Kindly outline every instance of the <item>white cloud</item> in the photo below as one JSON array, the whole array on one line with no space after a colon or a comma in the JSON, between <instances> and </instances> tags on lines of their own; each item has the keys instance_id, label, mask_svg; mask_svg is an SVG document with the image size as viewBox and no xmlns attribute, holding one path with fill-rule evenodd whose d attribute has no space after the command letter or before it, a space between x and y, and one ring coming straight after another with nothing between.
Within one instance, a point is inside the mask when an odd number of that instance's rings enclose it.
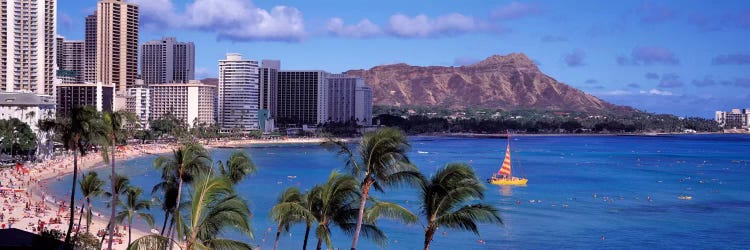
<instances>
[{"instance_id":1,"label":"white cloud","mask_svg":"<svg viewBox=\"0 0 750 250\"><path fill-rule=\"evenodd\" d=\"M395 14L390 17L387 31L394 36L406 38L415 38L436 37L463 34L468 32L477 30L479 26L477 21L473 18L456 13L452 13L447 15L439 16L434 19L422 14L414 17L410 17L402 14Z\"/></svg>"},{"instance_id":2,"label":"white cloud","mask_svg":"<svg viewBox=\"0 0 750 250\"><path fill-rule=\"evenodd\" d=\"M500 7L491 12L491 17L496 19L505 20L517 19L529 16L536 15L540 14L542 11L540 7L536 5L532 4L523 3L515 2L511 2L511 3Z\"/></svg>"},{"instance_id":3,"label":"white cloud","mask_svg":"<svg viewBox=\"0 0 750 250\"><path fill-rule=\"evenodd\" d=\"M343 19L337 17L329 19L326 29L329 33L335 36L343 37L356 38L367 38L374 37L378 36L382 34L381 28L367 19L362 19L359 23L352 25L345 25Z\"/></svg>"},{"instance_id":4,"label":"white cloud","mask_svg":"<svg viewBox=\"0 0 750 250\"><path fill-rule=\"evenodd\" d=\"M612 90L614 91L610 91L601 93L601 95L614 96L632 95L633 94L629 91L623 90Z\"/></svg>"},{"instance_id":5,"label":"white cloud","mask_svg":"<svg viewBox=\"0 0 750 250\"><path fill-rule=\"evenodd\" d=\"M139 5L142 15L142 19L145 25L156 25L160 27L174 28L193 29L215 32L219 38L242 41L261 40L286 41L300 41L306 36L302 12L293 7L285 6L276 6L268 10L256 7L250 0L196 0L186 4L184 13L175 12L173 0L132 0Z\"/></svg>"},{"instance_id":6,"label":"white cloud","mask_svg":"<svg viewBox=\"0 0 750 250\"><path fill-rule=\"evenodd\" d=\"M640 91L640 94L655 95L666 96L670 96L674 95L672 92L668 91L664 91L656 89L652 89L647 91L643 90Z\"/></svg>"}]
</instances>

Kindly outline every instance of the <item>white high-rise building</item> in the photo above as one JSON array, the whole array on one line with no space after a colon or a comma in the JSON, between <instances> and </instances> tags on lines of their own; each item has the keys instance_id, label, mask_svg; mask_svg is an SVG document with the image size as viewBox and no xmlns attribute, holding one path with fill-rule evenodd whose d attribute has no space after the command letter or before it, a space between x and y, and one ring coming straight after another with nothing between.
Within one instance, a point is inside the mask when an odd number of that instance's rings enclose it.
<instances>
[{"instance_id":1,"label":"white high-rise building","mask_svg":"<svg viewBox=\"0 0 750 250\"><path fill-rule=\"evenodd\" d=\"M138 86L128 89L128 95L126 107L126 110L135 114L141 127L144 128L149 128L149 123L151 107L151 98L150 89L143 86Z\"/></svg>"},{"instance_id":2,"label":"white high-rise building","mask_svg":"<svg viewBox=\"0 0 750 250\"><path fill-rule=\"evenodd\" d=\"M56 58L57 0L0 0L0 51L0 91L26 91L44 95L53 95L54 89Z\"/></svg>"},{"instance_id":3,"label":"white high-rise building","mask_svg":"<svg viewBox=\"0 0 750 250\"><path fill-rule=\"evenodd\" d=\"M222 132L228 132L237 131L246 132L259 129L258 113L259 105L259 66L256 60L243 59L241 54L233 53L228 53L226 60L219 60L218 111L218 122Z\"/></svg>"},{"instance_id":4,"label":"white high-rise building","mask_svg":"<svg viewBox=\"0 0 750 250\"><path fill-rule=\"evenodd\" d=\"M179 119L191 128L195 125L205 124L206 125L214 125L214 99L216 95L216 86L204 84L199 81L194 80L187 83L179 83L157 84L149 85L151 96L151 111L150 115L153 120L161 119L170 114Z\"/></svg>"},{"instance_id":5,"label":"white high-rise building","mask_svg":"<svg viewBox=\"0 0 750 250\"><path fill-rule=\"evenodd\" d=\"M150 41L141 45L141 74L145 84L173 83L188 82L195 79L195 45L191 42L177 42L176 38L172 37L168 37L160 40Z\"/></svg>"}]
</instances>

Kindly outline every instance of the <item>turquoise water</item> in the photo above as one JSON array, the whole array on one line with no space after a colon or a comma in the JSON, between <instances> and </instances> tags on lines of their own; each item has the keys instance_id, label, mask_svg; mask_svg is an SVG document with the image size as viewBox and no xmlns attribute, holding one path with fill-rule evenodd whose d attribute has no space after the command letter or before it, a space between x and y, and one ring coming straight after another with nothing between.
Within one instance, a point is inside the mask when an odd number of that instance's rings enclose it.
<instances>
[{"instance_id":1,"label":"turquoise water","mask_svg":"<svg viewBox=\"0 0 750 250\"><path fill-rule=\"evenodd\" d=\"M503 188L487 185L486 202L499 207L505 226L484 225L480 227L481 238L470 233L448 230L444 236L441 229L432 243L432 249L548 249L573 248L746 248L750 242L750 136L728 135L693 135L687 136L643 137L606 136L588 137L543 136L535 137L516 137L511 140L515 166L523 167L515 173L529 177L528 187ZM233 234L227 235L267 249L272 247L276 229L267 215L278 194L288 186L298 186L303 190L325 180L331 170L341 168L343 162L335 158L335 153L313 145L261 146L245 149L260 168L259 173L241 183L238 189L248 200L254 215L255 240ZM470 162L483 180L499 169L505 149L505 139L485 139L413 137L411 159L428 176L448 162ZM407 225L384 221L379 224L389 237L388 249L418 249L422 247L424 231L421 224ZM160 178L152 168L153 156L118 163L125 168L119 171L132 177L132 182L149 190ZM418 208L415 189L403 188L375 194L378 198L399 203L416 212ZM304 226L295 226L289 234L282 235L280 249L301 249ZM349 249L351 238L337 231L333 238L335 248ZM66 195L71 180L70 176L52 184L52 190L60 190L58 196ZM226 159L232 151L228 149L212 150L213 159ZM365 239L360 245L361 250L379 248ZM154 210L160 228L162 216L160 210ZM691 195L693 200L679 200L679 195ZM312 235L309 247L313 248L316 242ZM108 170L102 168L102 176L108 176ZM296 179L288 180L288 175L297 175Z\"/></svg>"}]
</instances>

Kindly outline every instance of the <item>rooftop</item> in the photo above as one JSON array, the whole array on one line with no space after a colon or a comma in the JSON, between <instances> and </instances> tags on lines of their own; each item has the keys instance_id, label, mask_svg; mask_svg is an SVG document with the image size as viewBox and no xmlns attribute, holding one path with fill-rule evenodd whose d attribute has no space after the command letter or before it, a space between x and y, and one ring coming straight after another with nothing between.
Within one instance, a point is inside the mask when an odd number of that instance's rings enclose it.
<instances>
[{"instance_id":1,"label":"rooftop","mask_svg":"<svg viewBox=\"0 0 750 250\"><path fill-rule=\"evenodd\" d=\"M31 93L7 92L0 92L0 106L27 106L50 105L55 105L55 101L52 97L48 96L41 96Z\"/></svg>"}]
</instances>

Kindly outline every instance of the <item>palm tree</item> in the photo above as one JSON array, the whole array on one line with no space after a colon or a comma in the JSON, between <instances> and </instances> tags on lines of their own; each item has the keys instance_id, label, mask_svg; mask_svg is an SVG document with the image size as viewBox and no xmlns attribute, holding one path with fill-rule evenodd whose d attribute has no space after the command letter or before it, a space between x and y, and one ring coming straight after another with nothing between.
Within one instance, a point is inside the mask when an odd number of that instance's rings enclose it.
<instances>
[{"instance_id":1,"label":"palm tree","mask_svg":"<svg viewBox=\"0 0 750 250\"><path fill-rule=\"evenodd\" d=\"M226 228L233 228L248 236L253 237L250 221L252 214L244 200L235 192L232 182L227 178L218 176L210 177L202 174L195 177L190 200L181 205L185 216L177 216L177 230L181 239L185 239L185 249L189 250L200 249L253 249L250 245L243 242L217 237L224 232ZM145 249L144 247L163 249L175 240L157 234L153 234L136 239L128 249Z\"/></svg>"},{"instance_id":2,"label":"palm tree","mask_svg":"<svg viewBox=\"0 0 750 250\"><path fill-rule=\"evenodd\" d=\"M278 248L279 239L282 231L287 232L293 224L314 220L314 218L310 211L303 205L303 196L297 187L290 187L281 194L276 205L272 208L271 215L273 221L278 222L278 226L274 246L274 250Z\"/></svg>"},{"instance_id":3,"label":"palm tree","mask_svg":"<svg viewBox=\"0 0 750 250\"><path fill-rule=\"evenodd\" d=\"M324 185L316 185L308 192L307 199L310 209L309 210L318 224L315 230L315 234L318 240L316 249L320 250L324 240L328 249L333 249L331 238L331 230L332 226L336 226L342 229L347 234L353 235L356 224L356 219L358 214L359 183L354 177L333 171ZM379 217L388 217L410 222L416 221L416 216L412 215L402 207L389 203L384 203L367 214L365 224L361 225L363 235L382 245L386 243L386 236L374 223ZM381 203L375 202L376 206Z\"/></svg>"},{"instance_id":4,"label":"palm tree","mask_svg":"<svg viewBox=\"0 0 750 250\"><path fill-rule=\"evenodd\" d=\"M176 177L169 177L169 176L164 179L161 182L154 186L151 193L156 199L160 201L161 209L165 212L165 216L163 224L160 235L164 235L166 227L167 222L170 216L174 211L177 206L177 202L176 199L177 195L178 181ZM159 196L154 196L154 195L161 190L162 198L159 198ZM164 176L161 178L165 178Z\"/></svg>"},{"instance_id":5,"label":"palm tree","mask_svg":"<svg viewBox=\"0 0 750 250\"><path fill-rule=\"evenodd\" d=\"M129 178L123 175L116 175L110 178L112 180L111 187L111 192L109 191L105 192L104 195L106 197L111 198L111 200L107 207L116 207L120 205L120 196L126 193L126 192L130 186ZM114 233L114 228L116 225L116 221L111 219L107 227L109 230L109 241L108 246L112 244Z\"/></svg>"},{"instance_id":6,"label":"palm tree","mask_svg":"<svg viewBox=\"0 0 750 250\"><path fill-rule=\"evenodd\" d=\"M87 106L87 107L74 109L69 123L65 122L57 126L61 133L62 141L66 149L73 151L74 156L73 177L70 200L70 215L68 228L65 239L65 246L70 243L72 228L73 230L76 186L78 174L78 154L84 155L87 153L88 143L98 140L101 130L101 126L98 119L98 113L93 107Z\"/></svg>"},{"instance_id":7,"label":"palm tree","mask_svg":"<svg viewBox=\"0 0 750 250\"><path fill-rule=\"evenodd\" d=\"M397 186L401 184L418 184L423 178L418 169L411 164L406 154L411 149L407 138L400 130L393 128L383 128L370 133L365 134L357 146L355 157L355 149L351 149L345 142L329 139L324 145L338 148L338 153L345 158L346 166L351 169L352 175L361 179L361 189L359 209L351 249L355 250L363 222L364 212L371 187L383 193L383 186Z\"/></svg>"},{"instance_id":8,"label":"palm tree","mask_svg":"<svg viewBox=\"0 0 750 250\"><path fill-rule=\"evenodd\" d=\"M87 210L86 223L87 227L86 229L86 233L90 232L91 219L92 213L92 207L91 198L99 196L104 194L103 185L104 187L105 182L99 178L96 172L91 171L83 176L83 180L79 182L80 189L84 197L85 202L88 208ZM81 220L83 217L84 210L84 206L81 206L81 210L78 223L80 230Z\"/></svg>"},{"instance_id":9,"label":"palm tree","mask_svg":"<svg viewBox=\"0 0 750 250\"><path fill-rule=\"evenodd\" d=\"M136 120L133 114L125 111L117 111L115 112L107 112L103 114L103 119L105 139L105 143L110 147L109 152L112 156L108 158L106 146L102 156L104 161L109 161L111 169L111 182L115 183L115 178L117 175L115 169L115 164L116 160L115 157L118 135L122 134L123 125L127 122L131 122ZM111 210L110 221L108 229L110 235L108 245L108 249L112 250L112 243L114 227L116 226L114 222L116 211L116 207L112 205ZM117 196L112 196L112 204L116 204ZM114 185L112 185L113 190L112 191L114 194Z\"/></svg>"},{"instance_id":10,"label":"palm tree","mask_svg":"<svg viewBox=\"0 0 750 250\"><path fill-rule=\"evenodd\" d=\"M236 151L231 154L229 159L224 163L218 160L217 164L221 174L231 180L233 184L240 182L245 176L253 174L257 172L257 168L250 158L245 152L241 151Z\"/></svg>"},{"instance_id":11,"label":"palm tree","mask_svg":"<svg viewBox=\"0 0 750 250\"><path fill-rule=\"evenodd\" d=\"M174 202L175 207L172 211L172 218L167 235L171 239L174 232L171 227L179 217L180 219L178 205L181 201L183 183L191 184L195 176L202 175L211 171L211 162L208 151L199 144L193 143L185 143L178 149L173 151L172 157L161 156L155 160L154 164L156 168L162 171L162 181L172 185L177 184L176 195ZM164 187L168 189L162 191L168 191L170 187Z\"/></svg>"},{"instance_id":12,"label":"palm tree","mask_svg":"<svg viewBox=\"0 0 750 250\"><path fill-rule=\"evenodd\" d=\"M118 213L116 217L117 223L122 223L126 218L128 222L128 244L132 243L131 236L133 217L138 216L136 217L142 218L150 225L152 226L154 222L153 216L149 213L142 210L149 210L151 203L149 200L145 200L139 199L143 191L141 188L130 186L125 192L126 198L126 202L120 204L123 210Z\"/></svg>"},{"instance_id":13,"label":"palm tree","mask_svg":"<svg viewBox=\"0 0 750 250\"><path fill-rule=\"evenodd\" d=\"M473 202L483 199L485 189L470 166L460 163L451 163L441 169L429 180L423 182L420 195L421 203L421 212L427 223L425 230L424 249L428 250L436 230L441 227L471 231L478 235L477 223L493 223L502 224L498 210L490 205Z\"/></svg>"}]
</instances>

